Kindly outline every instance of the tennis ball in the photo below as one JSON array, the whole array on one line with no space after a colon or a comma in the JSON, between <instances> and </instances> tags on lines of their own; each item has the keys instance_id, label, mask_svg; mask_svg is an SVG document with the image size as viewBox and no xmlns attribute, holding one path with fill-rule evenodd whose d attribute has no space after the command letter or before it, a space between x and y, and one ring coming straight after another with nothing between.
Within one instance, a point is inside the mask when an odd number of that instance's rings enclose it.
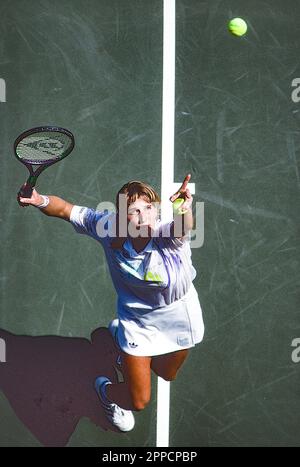
<instances>
[{"instance_id":1,"label":"tennis ball","mask_svg":"<svg viewBox=\"0 0 300 467\"><path fill-rule=\"evenodd\" d=\"M239 36L243 36L247 31L247 23L241 18L233 18L233 19L229 21L228 26L229 31L233 34Z\"/></svg>"},{"instance_id":2,"label":"tennis ball","mask_svg":"<svg viewBox=\"0 0 300 467\"><path fill-rule=\"evenodd\" d=\"M184 209L182 211L181 207L185 200L182 198L177 198L173 203L173 210L174 214L180 215L185 213L188 211Z\"/></svg>"}]
</instances>

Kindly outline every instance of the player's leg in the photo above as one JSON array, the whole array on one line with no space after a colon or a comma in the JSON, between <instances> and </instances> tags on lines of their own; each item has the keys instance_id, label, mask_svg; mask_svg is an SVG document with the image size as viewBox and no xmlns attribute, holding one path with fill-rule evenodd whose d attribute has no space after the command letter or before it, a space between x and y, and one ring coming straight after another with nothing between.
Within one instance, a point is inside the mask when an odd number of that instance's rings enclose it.
<instances>
[{"instance_id":1,"label":"player's leg","mask_svg":"<svg viewBox=\"0 0 300 467\"><path fill-rule=\"evenodd\" d=\"M123 408L129 410L134 410L138 411L144 409L149 402L151 397L151 370L150 366L151 362L151 357L142 357L130 355L123 352L121 353L122 365L122 371L124 378L124 383L110 384L106 386L106 394L108 399Z\"/></svg>"},{"instance_id":2,"label":"player's leg","mask_svg":"<svg viewBox=\"0 0 300 467\"><path fill-rule=\"evenodd\" d=\"M171 381L175 379L178 371L181 366L186 359L187 358L189 349L181 350L162 355L154 356L152 358L151 365L151 369L159 376L168 381Z\"/></svg>"}]
</instances>

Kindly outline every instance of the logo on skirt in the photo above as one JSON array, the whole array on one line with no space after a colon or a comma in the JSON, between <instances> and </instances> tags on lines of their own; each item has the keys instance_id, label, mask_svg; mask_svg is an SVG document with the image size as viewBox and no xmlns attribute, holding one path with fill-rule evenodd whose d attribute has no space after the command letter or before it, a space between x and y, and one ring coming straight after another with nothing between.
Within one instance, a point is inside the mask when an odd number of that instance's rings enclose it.
<instances>
[{"instance_id":1,"label":"logo on skirt","mask_svg":"<svg viewBox=\"0 0 300 467\"><path fill-rule=\"evenodd\" d=\"M132 348L136 348L138 345L133 342L131 344L129 341L129 346Z\"/></svg>"},{"instance_id":2,"label":"logo on skirt","mask_svg":"<svg viewBox=\"0 0 300 467\"><path fill-rule=\"evenodd\" d=\"M177 341L180 346L186 346L190 345L190 339L189 337L185 335L180 335L182 336L178 336Z\"/></svg>"}]
</instances>

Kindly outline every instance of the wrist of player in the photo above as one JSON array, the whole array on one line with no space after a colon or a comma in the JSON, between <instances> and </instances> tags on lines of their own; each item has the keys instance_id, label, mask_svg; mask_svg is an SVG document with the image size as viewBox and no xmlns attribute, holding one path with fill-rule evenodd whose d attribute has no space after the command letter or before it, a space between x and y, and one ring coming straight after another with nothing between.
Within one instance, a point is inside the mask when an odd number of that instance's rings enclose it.
<instances>
[{"instance_id":1,"label":"wrist of player","mask_svg":"<svg viewBox=\"0 0 300 467\"><path fill-rule=\"evenodd\" d=\"M50 201L48 196L44 195L39 195L39 199L40 197L38 204L35 204L35 207L39 208L43 208L47 207Z\"/></svg>"}]
</instances>

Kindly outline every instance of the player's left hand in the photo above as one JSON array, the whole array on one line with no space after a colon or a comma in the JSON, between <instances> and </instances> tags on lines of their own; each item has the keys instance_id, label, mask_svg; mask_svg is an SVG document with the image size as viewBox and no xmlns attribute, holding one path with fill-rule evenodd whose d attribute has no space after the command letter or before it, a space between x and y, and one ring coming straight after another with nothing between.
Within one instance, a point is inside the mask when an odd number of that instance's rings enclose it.
<instances>
[{"instance_id":1,"label":"player's left hand","mask_svg":"<svg viewBox=\"0 0 300 467\"><path fill-rule=\"evenodd\" d=\"M172 202L173 202L178 198L182 198L185 200L181 207L182 210L188 209L192 206L193 198L187 186L191 178L191 174L187 174L185 177L183 182L179 190L173 195L168 199Z\"/></svg>"}]
</instances>

